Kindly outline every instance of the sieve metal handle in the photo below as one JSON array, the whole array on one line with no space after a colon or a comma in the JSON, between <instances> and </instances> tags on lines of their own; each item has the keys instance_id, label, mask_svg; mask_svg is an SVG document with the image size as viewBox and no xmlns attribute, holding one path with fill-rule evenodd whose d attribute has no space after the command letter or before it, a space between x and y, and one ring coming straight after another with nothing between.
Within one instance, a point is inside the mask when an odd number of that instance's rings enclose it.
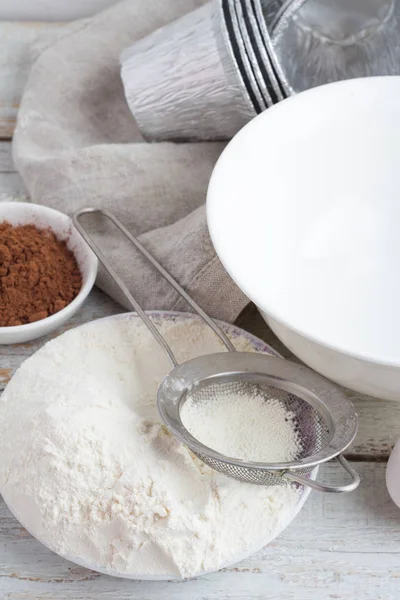
<instances>
[{"instance_id":1,"label":"sieve metal handle","mask_svg":"<svg viewBox=\"0 0 400 600\"><path fill-rule=\"evenodd\" d=\"M336 458L341 465L351 477L351 482L340 486L330 486L297 474L292 471L286 471L281 476L290 481L298 483L319 491L335 493L350 492L357 488L360 482L360 478L358 474L351 466L341 453Z\"/></svg>"},{"instance_id":2,"label":"sieve metal handle","mask_svg":"<svg viewBox=\"0 0 400 600\"><path fill-rule=\"evenodd\" d=\"M103 266L121 290L131 305L132 309L136 311L175 367L179 365L172 350L157 328L137 301L132 295L125 284L118 275L96 243L81 224L80 219L83 215L92 214L98 214L110 220L129 240L136 248L157 270L162 276L186 301L219 338L225 346L229 352L235 352L235 348L226 334L215 322L188 294L169 273L140 242L134 235L130 233L122 223L108 210L89 207L80 210L74 214L73 219L74 225L101 262Z\"/></svg>"}]
</instances>

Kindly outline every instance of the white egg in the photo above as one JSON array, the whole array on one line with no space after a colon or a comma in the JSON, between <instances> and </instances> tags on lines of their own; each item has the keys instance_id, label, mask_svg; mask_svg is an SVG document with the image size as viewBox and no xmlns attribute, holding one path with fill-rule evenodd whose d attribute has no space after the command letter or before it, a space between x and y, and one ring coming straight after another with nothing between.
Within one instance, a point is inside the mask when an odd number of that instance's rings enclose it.
<instances>
[{"instance_id":1,"label":"white egg","mask_svg":"<svg viewBox=\"0 0 400 600\"><path fill-rule=\"evenodd\" d=\"M386 470L386 483L389 494L396 505L400 507L400 438L396 443L393 449L389 458Z\"/></svg>"}]
</instances>

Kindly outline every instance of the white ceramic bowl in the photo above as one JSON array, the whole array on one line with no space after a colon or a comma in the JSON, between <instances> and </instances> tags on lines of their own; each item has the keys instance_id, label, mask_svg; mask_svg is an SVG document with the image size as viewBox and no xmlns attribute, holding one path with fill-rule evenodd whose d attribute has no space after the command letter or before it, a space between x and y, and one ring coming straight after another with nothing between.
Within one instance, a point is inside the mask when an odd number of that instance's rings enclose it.
<instances>
[{"instance_id":1,"label":"white ceramic bowl","mask_svg":"<svg viewBox=\"0 0 400 600\"><path fill-rule=\"evenodd\" d=\"M207 201L208 222L212 239L220 259L237 284L258 306L269 325L290 350L307 364L327 377L352 389L383 398L400 401L400 77L378 77L340 82L307 91L282 102L257 117L236 135L220 157L211 179Z\"/></svg>"},{"instance_id":2,"label":"white ceramic bowl","mask_svg":"<svg viewBox=\"0 0 400 600\"><path fill-rule=\"evenodd\" d=\"M0 327L0 344L11 344L25 342L48 334L62 325L76 313L90 292L96 279L98 263L97 258L75 228L70 218L64 214L46 207L30 203L8 202L0 202L0 222L7 221L13 225L33 224L41 228L49 228L61 239L66 240L67 246L74 254L81 272L83 281L81 290L74 300L60 311L42 320L24 325L9 327Z\"/></svg>"}]
</instances>

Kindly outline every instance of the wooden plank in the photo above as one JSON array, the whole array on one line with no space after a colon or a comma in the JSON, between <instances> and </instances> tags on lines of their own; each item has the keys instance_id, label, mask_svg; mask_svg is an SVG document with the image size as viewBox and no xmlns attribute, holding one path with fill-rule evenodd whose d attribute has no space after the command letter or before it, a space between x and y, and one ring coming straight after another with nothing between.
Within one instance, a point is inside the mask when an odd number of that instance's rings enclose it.
<instances>
[{"instance_id":1,"label":"wooden plank","mask_svg":"<svg viewBox=\"0 0 400 600\"><path fill-rule=\"evenodd\" d=\"M28 193L22 179L19 174L14 172L6 173L0 173L0 201L13 201L11 200L19 201L28 199Z\"/></svg>"},{"instance_id":2,"label":"wooden plank","mask_svg":"<svg viewBox=\"0 0 400 600\"><path fill-rule=\"evenodd\" d=\"M119 0L18 0L1 0L0 7L0 20L19 21L66 21L88 17L105 8L117 2Z\"/></svg>"},{"instance_id":3,"label":"wooden plank","mask_svg":"<svg viewBox=\"0 0 400 600\"><path fill-rule=\"evenodd\" d=\"M18 110L22 93L28 78L30 67L32 63L32 50L35 44L43 43L47 39L58 35L61 27L68 27L68 25L56 23L33 22L29 23L15 22L0 22L0 139L10 139L14 129Z\"/></svg>"},{"instance_id":4,"label":"wooden plank","mask_svg":"<svg viewBox=\"0 0 400 600\"><path fill-rule=\"evenodd\" d=\"M0 141L0 173L8 173L15 172L15 168L13 162L11 151L11 143L7 141Z\"/></svg>"},{"instance_id":5,"label":"wooden plank","mask_svg":"<svg viewBox=\"0 0 400 600\"><path fill-rule=\"evenodd\" d=\"M184 582L135 582L106 577L71 564L46 549L31 537L15 520L4 505L0 503L0 576L2 583L2 597L29 600L49 598L96 600L100 597L115 600L240 600L256 599L261 600L349 600L397 600L400 593L400 511L391 501L385 489L385 465L378 463L356 463L362 478L362 486L353 493L335 496L313 492L301 513L281 536L258 554L224 571ZM332 483L342 480L338 465L325 466L325 479Z\"/></svg>"},{"instance_id":6,"label":"wooden plank","mask_svg":"<svg viewBox=\"0 0 400 600\"><path fill-rule=\"evenodd\" d=\"M24 201L29 199L29 195L22 179L18 173L15 170L13 163L11 152L11 142L0 141L0 202L5 201Z\"/></svg>"}]
</instances>

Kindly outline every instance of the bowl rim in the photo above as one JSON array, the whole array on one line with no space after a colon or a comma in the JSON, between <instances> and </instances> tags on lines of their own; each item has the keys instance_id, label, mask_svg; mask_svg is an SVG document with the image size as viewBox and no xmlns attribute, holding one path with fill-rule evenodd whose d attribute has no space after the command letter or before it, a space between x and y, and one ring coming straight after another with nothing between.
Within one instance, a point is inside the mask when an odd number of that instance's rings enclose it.
<instances>
[{"instance_id":1,"label":"bowl rim","mask_svg":"<svg viewBox=\"0 0 400 600\"><path fill-rule=\"evenodd\" d=\"M288 104L303 102L305 98L323 98L330 95L337 89L361 90L364 94L373 87L386 87L400 89L400 76L382 75L384 76L355 78L329 83L303 91L276 104L258 115L243 127L229 142L220 155L212 172L207 192L206 211L208 227L211 239L218 256L228 274L249 299L254 302L261 312L301 337L329 350L357 360L386 367L400 367L400 358L394 358L388 357L383 359L368 352L353 351L345 346L327 342L323 337L305 332L302 328L292 325L288 318L279 314L279 310L270 307L265 300L252 293L251 286L245 281L239 279L235 274L235 267L229 259L229 254L221 241L219 219L213 218L216 193L216 178L220 179L220 173L229 174L226 164L227 157L236 153L236 148L241 139L248 138L262 121L269 120L279 111L287 110Z\"/></svg>"},{"instance_id":2,"label":"bowl rim","mask_svg":"<svg viewBox=\"0 0 400 600\"><path fill-rule=\"evenodd\" d=\"M90 258L92 262L89 264L87 280L82 286L78 294L72 301L59 311L49 316L34 322L11 326L0 326L0 334L8 334L27 333L36 329L41 326L51 326L52 324L56 327L59 320L64 317L66 313L73 312L75 308L79 308L80 304L89 294L96 280L98 269L98 260L96 256L90 248L82 238L83 243L87 248L87 254ZM68 215L50 207L29 202L17 202L7 201L0 203L0 221L2 223L1 208L6 206L12 208L21 207L25 207L42 214L52 213L56 218L60 218L70 224L72 229L79 233L75 227L72 220Z\"/></svg>"}]
</instances>

